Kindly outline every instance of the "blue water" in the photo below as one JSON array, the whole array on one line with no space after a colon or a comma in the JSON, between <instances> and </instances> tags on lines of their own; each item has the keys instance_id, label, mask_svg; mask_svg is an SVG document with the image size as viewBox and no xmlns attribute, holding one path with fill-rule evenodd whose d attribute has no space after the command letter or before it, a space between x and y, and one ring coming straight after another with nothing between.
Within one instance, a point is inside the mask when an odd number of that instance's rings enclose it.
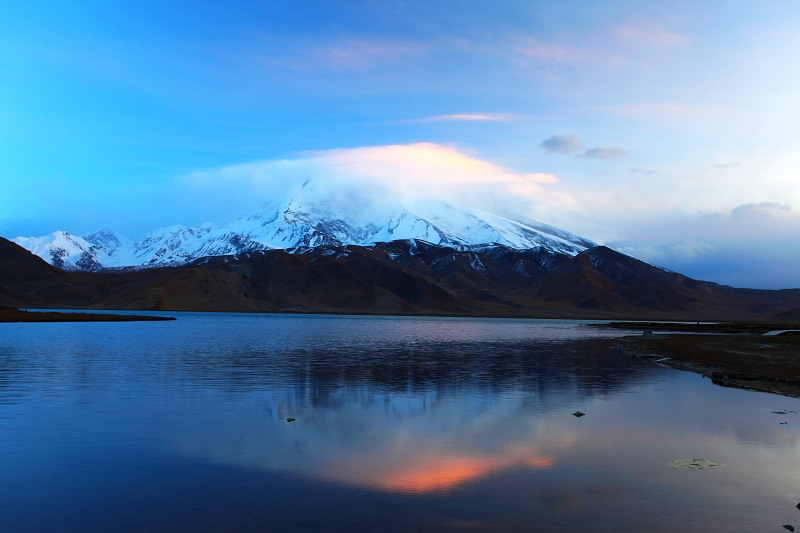
<instances>
[{"instance_id":1,"label":"blue water","mask_svg":"<svg viewBox=\"0 0 800 533\"><path fill-rule=\"evenodd\" d=\"M177 313L175 322L40 324L0 324L0 531L780 531L783 524L800 525L800 430L800 414L773 415L771 408L800 411L799 400L715 386L701 377L612 352L614 332L604 332L569 321L208 314ZM706 458L725 464L717 469L694 471L671 470L665 463L678 458Z\"/></svg>"}]
</instances>

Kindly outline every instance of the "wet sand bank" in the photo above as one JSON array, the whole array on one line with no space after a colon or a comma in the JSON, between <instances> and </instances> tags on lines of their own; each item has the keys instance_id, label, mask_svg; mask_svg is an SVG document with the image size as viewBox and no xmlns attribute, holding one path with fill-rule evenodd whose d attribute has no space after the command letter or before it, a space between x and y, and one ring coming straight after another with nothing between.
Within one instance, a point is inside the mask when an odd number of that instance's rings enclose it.
<instances>
[{"instance_id":1,"label":"wet sand bank","mask_svg":"<svg viewBox=\"0 0 800 533\"><path fill-rule=\"evenodd\" d=\"M657 334L650 336L627 336L618 340L622 353L637 357L651 358L661 364L702 374L720 385L770 392L800 398L800 335L789 333L766 336L762 334L675 333Z\"/></svg>"},{"instance_id":2,"label":"wet sand bank","mask_svg":"<svg viewBox=\"0 0 800 533\"><path fill-rule=\"evenodd\" d=\"M151 316L90 313L54 312L30 312L22 310L10 308L0 308L0 322L121 322L144 321L154 321L175 320L174 317Z\"/></svg>"}]
</instances>

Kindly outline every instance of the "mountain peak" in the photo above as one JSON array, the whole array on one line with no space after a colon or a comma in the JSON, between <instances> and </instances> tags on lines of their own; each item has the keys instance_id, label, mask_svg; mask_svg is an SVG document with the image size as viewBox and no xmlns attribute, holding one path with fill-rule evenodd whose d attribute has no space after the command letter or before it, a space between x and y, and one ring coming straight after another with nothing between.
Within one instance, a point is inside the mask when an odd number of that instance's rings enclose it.
<instances>
[{"instance_id":1,"label":"mountain peak","mask_svg":"<svg viewBox=\"0 0 800 533\"><path fill-rule=\"evenodd\" d=\"M52 265L65 270L97 270L102 267L92 252L93 245L82 238L60 230L41 237L16 237L13 242L37 255Z\"/></svg>"},{"instance_id":2,"label":"mountain peak","mask_svg":"<svg viewBox=\"0 0 800 533\"><path fill-rule=\"evenodd\" d=\"M574 256L593 246L591 241L543 223L527 219L512 219L483 211L435 201L416 202L407 206L394 202L381 203L355 194L320 196L320 192L306 188L287 200L275 199L256 211L243 215L222 228L208 222L194 227L178 225L158 229L134 243L106 227L81 237L75 237L65 232L57 232L41 238L18 238L13 241L60 268L94 270L100 268L131 267L149 267L186 264L202 257L234 254L265 249L305 249L318 246L368 245L375 243L397 241L422 241L463 250L488 246L501 246L516 249L540 249L547 252Z\"/></svg>"},{"instance_id":3,"label":"mountain peak","mask_svg":"<svg viewBox=\"0 0 800 533\"><path fill-rule=\"evenodd\" d=\"M94 245L106 248L119 248L131 244L130 240L111 229L107 227L103 227L103 228L81 236L86 241Z\"/></svg>"}]
</instances>

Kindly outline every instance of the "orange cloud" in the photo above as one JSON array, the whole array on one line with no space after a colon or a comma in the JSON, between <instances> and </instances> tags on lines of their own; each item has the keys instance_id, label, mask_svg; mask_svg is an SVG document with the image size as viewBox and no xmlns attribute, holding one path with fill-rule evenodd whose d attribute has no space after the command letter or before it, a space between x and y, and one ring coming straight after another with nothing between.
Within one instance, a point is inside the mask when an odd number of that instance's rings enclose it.
<instances>
[{"instance_id":1,"label":"orange cloud","mask_svg":"<svg viewBox=\"0 0 800 533\"><path fill-rule=\"evenodd\" d=\"M480 183L493 184L534 181L544 183L553 183L554 176L540 173L520 174L466 154L452 147L429 143L417 143L405 145L392 145L346 149L337 149L320 152L311 152L310 155L354 178L384 179L399 186L405 183L424 186L428 188L440 185L448 187Z\"/></svg>"},{"instance_id":2,"label":"orange cloud","mask_svg":"<svg viewBox=\"0 0 800 533\"><path fill-rule=\"evenodd\" d=\"M246 163L211 171L195 172L182 181L194 189L203 191L203 196L217 198L235 195L267 199L300 190L326 198L330 204L340 197L350 203L356 197L364 199L363 205L377 213L394 213L399 203L410 209L430 201L439 201L513 218L525 217L568 228L569 224L580 218L581 206L560 185L555 175L543 172L519 172L479 158L459 148L432 143L415 143L300 152L294 159Z\"/></svg>"}]
</instances>

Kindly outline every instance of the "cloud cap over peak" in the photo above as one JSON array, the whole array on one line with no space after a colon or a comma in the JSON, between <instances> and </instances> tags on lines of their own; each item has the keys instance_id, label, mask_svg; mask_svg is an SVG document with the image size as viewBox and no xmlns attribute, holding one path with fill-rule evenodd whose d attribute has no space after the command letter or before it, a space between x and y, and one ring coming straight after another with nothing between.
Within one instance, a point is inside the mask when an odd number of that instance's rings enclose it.
<instances>
[{"instance_id":1,"label":"cloud cap over peak","mask_svg":"<svg viewBox=\"0 0 800 533\"><path fill-rule=\"evenodd\" d=\"M204 203L204 208L211 210L223 205L227 215L218 214L217 218L231 217L255 207L254 202L264 203L272 198L291 193L310 180L317 195L332 198L331 202L349 202L357 197L360 208L392 210L400 203L411 204L419 201L438 200L469 208L476 208L503 216L531 218L558 225L580 218L580 205L570 196L554 188L559 180L554 174L540 172L518 172L479 158L455 147L431 143L414 143L301 152L291 159L259 161L192 173L179 179L178 189L193 191L187 197L187 201Z\"/></svg>"}]
</instances>

